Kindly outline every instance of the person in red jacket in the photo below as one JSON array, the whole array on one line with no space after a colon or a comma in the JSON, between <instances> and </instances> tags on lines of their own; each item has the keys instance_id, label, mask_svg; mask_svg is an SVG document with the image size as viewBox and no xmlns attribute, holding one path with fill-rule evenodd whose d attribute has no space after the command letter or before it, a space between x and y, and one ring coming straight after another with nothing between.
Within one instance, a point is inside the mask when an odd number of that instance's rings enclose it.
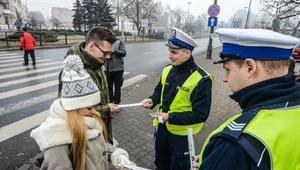
<instances>
[{"instance_id":1,"label":"person in red jacket","mask_svg":"<svg viewBox=\"0 0 300 170\"><path fill-rule=\"evenodd\" d=\"M26 66L28 65L28 54L29 52L32 60L32 65L35 66L36 66L34 50L34 47L36 42L34 38L31 34L27 32L27 28L25 26L23 29L23 34L20 39L20 50L23 51L24 49L24 61L23 65Z\"/></svg>"}]
</instances>

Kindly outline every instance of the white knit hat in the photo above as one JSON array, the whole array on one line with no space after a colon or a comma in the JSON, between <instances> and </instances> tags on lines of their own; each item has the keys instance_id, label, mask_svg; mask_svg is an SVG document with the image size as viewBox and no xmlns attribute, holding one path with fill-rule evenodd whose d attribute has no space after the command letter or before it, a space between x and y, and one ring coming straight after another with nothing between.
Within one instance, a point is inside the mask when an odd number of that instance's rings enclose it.
<instances>
[{"instance_id":1,"label":"white knit hat","mask_svg":"<svg viewBox=\"0 0 300 170\"><path fill-rule=\"evenodd\" d=\"M97 104L100 103L101 98L99 89L97 86L93 81L90 76L84 68L83 64L79 56L77 55L68 55L64 61L64 69L62 73L62 80L63 84L62 89L62 97L61 101L63 106L65 110L75 110L81 108L89 107Z\"/></svg>"}]
</instances>

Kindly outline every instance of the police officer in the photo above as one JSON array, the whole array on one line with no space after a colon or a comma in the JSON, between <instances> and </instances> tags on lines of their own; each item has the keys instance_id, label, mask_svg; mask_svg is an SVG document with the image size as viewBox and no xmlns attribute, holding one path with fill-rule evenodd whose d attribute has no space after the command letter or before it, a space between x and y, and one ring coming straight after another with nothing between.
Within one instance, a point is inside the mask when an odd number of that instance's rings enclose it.
<instances>
[{"instance_id":1,"label":"police officer","mask_svg":"<svg viewBox=\"0 0 300 170\"><path fill-rule=\"evenodd\" d=\"M193 49L198 46L195 40L177 28L172 28L172 36L166 44L169 48L171 64L165 67L162 72L161 78L153 93L149 98L142 101L143 107L152 109L157 105L159 105L153 122L156 127L154 136L155 142L155 164L158 170L189 170L191 166L189 158L189 153L187 135L187 128L193 128L193 134L197 134L207 119L210 111L212 94L211 92L213 81L213 79L211 75L195 63L192 54Z\"/></svg>"},{"instance_id":2,"label":"police officer","mask_svg":"<svg viewBox=\"0 0 300 170\"><path fill-rule=\"evenodd\" d=\"M300 131L298 130L300 122L300 84L296 82L293 73L288 71L290 63L289 58L292 54L293 48L299 41L299 39L268 30L258 29L218 29L216 32L224 46L220 55L221 59L216 61L215 64L222 63L226 73L223 80L229 87L233 93L230 98L238 102L242 110L242 114L237 115L229 119L213 132L207 139L200 154L199 160L199 169L202 170L271 170L293 170L300 169ZM198 167L196 163L193 167Z\"/></svg>"}]
</instances>

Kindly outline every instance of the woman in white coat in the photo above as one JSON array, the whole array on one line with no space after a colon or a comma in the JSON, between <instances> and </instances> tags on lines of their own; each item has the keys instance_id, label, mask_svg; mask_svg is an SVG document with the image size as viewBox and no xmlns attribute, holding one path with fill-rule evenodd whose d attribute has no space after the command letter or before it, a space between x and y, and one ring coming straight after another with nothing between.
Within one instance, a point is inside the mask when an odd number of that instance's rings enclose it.
<instances>
[{"instance_id":1,"label":"woman in white coat","mask_svg":"<svg viewBox=\"0 0 300 170\"><path fill-rule=\"evenodd\" d=\"M120 148L116 148L107 142L107 133L99 113L95 110L94 106L100 102L100 91L88 74L83 68L83 64L77 55L67 56L64 62L63 81L62 98L54 101L50 108L50 114L45 122L31 132L31 136L35 139L40 148L41 151L44 151L44 160L41 167L42 170L52 170L56 169L73 170L109 170L108 161L109 159L116 168L122 169L124 164L128 164L135 165L128 158L128 153L124 150Z\"/></svg>"}]
</instances>

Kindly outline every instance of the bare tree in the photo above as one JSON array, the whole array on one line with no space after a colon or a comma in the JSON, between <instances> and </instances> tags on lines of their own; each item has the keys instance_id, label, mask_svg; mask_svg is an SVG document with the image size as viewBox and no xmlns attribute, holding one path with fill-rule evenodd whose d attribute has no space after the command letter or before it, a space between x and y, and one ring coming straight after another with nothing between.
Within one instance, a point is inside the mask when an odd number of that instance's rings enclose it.
<instances>
[{"instance_id":1,"label":"bare tree","mask_svg":"<svg viewBox=\"0 0 300 170\"><path fill-rule=\"evenodd\" d=\"M200 14L202 15L198 15L195 21L195 31L201 35L205 33L207 26L206 27L207 18L207 14L205 13Z\"/></svg>"},{"instance_id":2,"label":"bare tree","mask_svg":"<svg viewBox=\"0 0 300 170\"><path fill-rule=\"evenodd\" d=\"M131 5L127 6L131 1L132 3L132 0L118 0L117 3L116 2L116 0L111 0L114 9L120 9L116 11L119 11L126 6L127 7L124 12L123 10L125 16L131 21L135 24L138 30L138 35L140 35L141 26L140 21L141 23L141 19L147 19L155 22L156 17L161 11L158 10L162 3L160 2L156 2L153 0L135 0ZM118 6L116 7L116 3Z\"/></svg>"},{"instance_id":3,"label":"bare tree","mask_svg":"<svg viewBox=\"0 0 300 170\"><path fill-rule=\"evenodd\" d=\"M52 25L56 27L57 30L58 28L61 24L61 23L57 18L53 17L51 20L51 23L54 24Z\"/></svg>"},{"instance_id":4,"label":"bare tree","mask_svg":"<svg viewBox=\"0 0 300 170\"><path fill-rule=\"evenodd\" d=\"M172 11L173 18L175 21L175 25L173 25L177 28L182 29L182 25L183 19L185 16L185 15L182 9L181 8L177 8L173 10Z\"/></svg>"},{"instance_id":5,"label":"bare tree","mask_svg":"<svg viewBox=\"0 0 300 170\"><path fill-rule=\"evenodd\" d=\"M258 28L263 28L265 26L271 26L272 22L272 19L270 15L266 12L261 12L258 18L255 23L255 26L256 24Z\"/></svg>"},{"instance_id":6,"label":"bare tree","mask_svg":"<svg viewBox=\"0 0 300 170\"><path fill-rule=\"evenodd\" d=\"M43 15L40 11L31 11L28 16L29 21L28 26L35 29L39 29L42 25L45 25L45 19Z\"/></svg>"},{"instance_id":7,"label":"bare tree","mask_svg":"<svg viewBox=\"0 0 300 170\"><path fill-rule=\"evenodd\" d=\"M298 0L261 0L262 7L261 11L264 11L275 18L282 20L285 19L292 19L292 18L296 19L294 22L295 27L291 27L293 28L293 32L292 35L295 36L296 36L297 32L297 30L300 26L300 20L298 19L300 15L300 1Z\"/></svg>"}]
</instances>

